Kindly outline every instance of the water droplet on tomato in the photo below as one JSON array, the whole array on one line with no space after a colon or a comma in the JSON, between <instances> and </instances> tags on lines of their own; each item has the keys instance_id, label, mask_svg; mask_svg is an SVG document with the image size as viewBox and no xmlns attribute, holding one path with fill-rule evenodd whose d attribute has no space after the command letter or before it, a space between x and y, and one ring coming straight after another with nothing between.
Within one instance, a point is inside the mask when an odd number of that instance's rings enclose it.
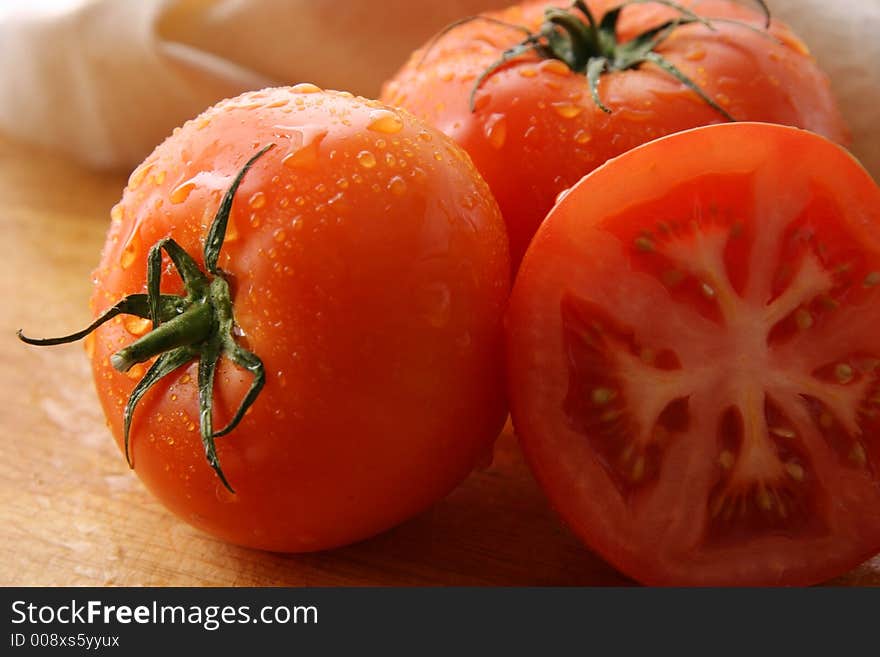
<instances>
[{"instance_id":1,"label":"water droplet on tomato","mask_svg":"<svg viewBox=\"0 0 880 657\"><path fill-rule=\"evenodd\" d=\"M361 166L369 169L375 167L376 163L376 159L372 152L365 150L360 152L357 156L357 160Z\"/></svg>"},{"instance_id":2,"label":"water droplet on tomato","mask_svg":"<svg viewBox=\"0 0 880 657\"><path fill-rule=\"evenodd\" d=\"M227 225L224 242L229 243L236 241L239 237L239 232L235 218L235 214L230 214L227 221Z\"/></svg>"},{"instance_id":3,"label":"water droplet on tomato","mask_svg":"<svg viewBox=\"0 0 880 657\"><path fill-rule=\"evenodd\" d=\"M117 203L111 210L110 214L112 222L117 224L121 222L124 217L124 211L121 204Z\"/></svg>"},{"instance_id":4,"label":"water droplet on tomato","mask_svg":"<svg viewBox=\"0 0 880 657\"><path fill-rule=\"evenodd\" d=\"M126 376L131 379L135 380L139 380L143 377L146 372L146 366L142 363L138 363L133 366L126 372Z\"/></svg>"},{"instance_id":5,"label":"water droplet on tomato","mask_svg":"<svg viewBox=\"0 0 880 657\"><path fill-rule=\"evenodd\" d=\"M319 156L320 143L329 132L325 127L317 125L305 125L303 126L274 126L275 128L289 131L290 145L290 150L282 159L282 165L292 168L314 166Z\"/></svg>"},{"instance_id":6,"label":"water droplet on tomato","mask_svg":"<svg viewBox=\"0 0 880 657\"><path fill-rule=\"evenodd\" d=\"M484 125L484 133L491 146L496 149L501 149L506 141L507 133L507 125L506 118L503 114L495 113L488 117Z\"/></svg>"},{"instance_id":7,"label":"water droplet on tomato","mask_svg":"<svg viewBox=\"0 0 880 657\"><path fill-rule=\"evenodd\" d=\"M386 134L394 134L400 132L404 125L403 121L398 114L392 111L383 109L379 109L371 112L369 117L370 121L368 125L369 130Z\"/></svg>"},{"instance_id":8,"label":"water droplet on tomato","mask_svg":"<svg viewBox=\"0 0 880 657\"><path fill-rule=\"evenodd\" d=\"M477 96L474 102L474 111L479 111L483 109L490 103L491 99L491 94L484 92Z\"/></svg>"},{"instance_id":9,"label":"water droplet on tomato","mask_svg":"<svg viewBox=\"0 0 880 657\"><path fill-rule=\"evenodd\" d=\"M399 176L394 176L389 182L387 187L389 191L393 194L397 196L402 196L406 193L407 189L407 185L403 178Z\"/></svg>"},{"instance_id":10,"label":"water droplet on tomato","mask_svg":"<svg viewBox=\"0 0 880 657\"><path fill-rule=\"evenodd\" d=\"M321 93L323 90L316 85L309 83L301 83L294 85L291 89L292 92L298 94L306 94Z\"/></svg>"},{"instance_id":11,"label":"water droplet on tomato","mask_svg":"<svg viewBox=\"0 0 880 657\"><path fill-rule=\"evenodd\" d=\"M583 106L581 106L566 102L553 102L552 106L556 114L564 118L573 118L579 115L583 110Z\"/></svg>"},{"instance_id":12,"label":"water droplet on tomato","mask_svg":"<svg viewBox=\"0 0 880 657\"><path fill-rule=\"evenodd\" d=\"M128 186L131 191L136 190L141 184L147 175L155 165L152 163L144 163L135 169L131 174L128 181Z\"/></svg>"},{"instance_id":13,"label":"water droplet on tomato","mask_svg":"<svg viewBox=\"0 0 880 657\"><path fill-rule=\"evenodd\" d=\"M124 269L128 269L134 262L140 253L141 247L141 241L139 233L135 227L123 248L120 258L120 266Z\"/></svg>"},{"instance_id":14,"label":"water droplet on tomato","mask_svg":"<svg viewBox=\"0 0 880 657\"><path fill-rule=\"evenodd\" d=\"M538 73L536 69L530 66L523 66L518 69L518 73L521 77L528 78L532 78L537 77Z\"/></svg>"},{"instance_id":15,"label":"water droplet on tomato","mask_svg":"<svg viewBox=\"0 0 880 657\"><path fill-rule=\"evenodd\" d=\"M696 46L691 49L685 54L685 59L692 61L700 61L704 59L706 55L706 50L701 46Z\"/></svg>"},{"instance_id":16,"label":"water droplet on tomato","mask_svg":"<svg viewBox=\"0 0 880 657\"><path fill-rule=\"evenodd\" d=\"M579 144L586 144L591 141L592 137L589 133L584 130L580 130L574 134L574 140Z\"/></svg>"},{"instance_id":17,"label":"water droplet on tomato","mask_svg":"<svg viewBox=\"0 0 880 657\"><path fill-rule=\"evenodd\" d=\"M561 77L568 77L571 73L571 69L563 62L559 60L551 59L543 62L539 65L539 69L544 72L552 74Z\"/></svg>"},{"instance_id":18,"label":"water droplet on tomato","mask_svg":"<svg viewBox=\"0 0 880 657\"><path fill-rule=\"evenodd\" d=\"M451 316L451 293L448 285L441 283L433 283L422 287L419 291L418 296L418 300L422 315L427 322L433 327L438 328L443 328L449 323Z\"/></svg>"},{"instance_id":19,"label":"water droplet on tomato","mask_svg":"<svg viewBox=\"0 0 880 657\"><path fill-rule=\"evenodd\" d=\"M251 208L258 209L264 207L266 204L266 196L263 192L259 191L251 196L248 202Z\"/></svg>"},{"instance_id":20,"label":"water droplet on tomato","mask_svg":"<svg viewBox=\"0 0 880 657\"><path fill-rule=\"evenodd\" d=\"M170 193L169 198L172 204L179 204L185 201L196 186L195 179L190 179L176 186Z\"/></svg>"},{"instance_id":21,"label":"water droplet on tomato","mask_svg":"<svg viewBox=\"0 0 880 657\"><path fill-rule=\"evenodd\" d=\"M150 319L133 316L126 316L123 322L124 327L129 333L135 336L141 336L145 334L150 330L152 323Z\"/></svg>"}]
</instances>

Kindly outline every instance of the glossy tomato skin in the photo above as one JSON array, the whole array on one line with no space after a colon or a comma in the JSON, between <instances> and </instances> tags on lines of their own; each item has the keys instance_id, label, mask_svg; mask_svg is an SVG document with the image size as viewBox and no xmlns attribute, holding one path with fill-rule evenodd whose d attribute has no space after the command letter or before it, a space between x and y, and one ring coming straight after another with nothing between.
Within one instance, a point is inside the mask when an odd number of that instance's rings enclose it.
<instances>
[{"instance_id":1,"label":"glossy tomato skin","mask_svg":"<svg viewBox=\"0 0 880 657\"><path fill-rule=\"evenodd\" d=\"M235 493L227 492L206 461L199 435L195 364L183 367L152 389L137 408L131 432L131 452L137 476L168 508L193 525L233 543L276 551L310 551L341 545L375 534L427 508L457 485L490 450L506 416L500 342L501 316L509 290L509 261L503 223L494 200L465 153L447 138L404 112L388 110L377 103L305 84L250 93L218 104L173 133L133 174L117 206L96 277L92 306L96 315L124 295L145 291L145 255L160 238L171 236L201 263L201 244L224 191L249 157L266 144L276 144L248 172L236 194L219 266L230 281L241 344L262 358L267 374L266 386L238 428L216 441L221 465ZM148 322L129 317L102 326L88 342L97 390L116 440L121 444L123 407L145 366L122 375L108 364L110 354L149 329ZM250 375L224 361L217 372L215 427L224 426L250 384ZM162 291L180 293L180 280L166 268Z\"/></svg>"},{"instance_id":2,"label":"glossy tomato skin","mask_svg":"<svg viewBox=\"0 0 880 657\"><path fill-rule=\"evenodd\" d=\"M468 151L495 195L507 223L513 263L516 267L537 227L549 211L557 195L606 160L660 136L703 125L726 122L723 117L682 84L653 65L605 75L600 82L599 94L612 113L604 114L591 99L585 75L573 73L559 60L538 61L533 55L520 57L486 79L475 96L475 112L467 104L476 78L508 48L523 37L518 31L478 21L456 28L439 40L423 60L423 51L417 51L397 75L384 85L382 101L405 107L451 136ZM806 128L843 144L849 137L824 76L802 42L786 27L775 20L768 35L760 32L764 19L745 3L728 0L682 1L703 16L743 20L759 31L720 22L711 30L698 24L680 28L657 50L738 120L770 122ZM650 3L626 7L619 25L622 42L673 17L674 10ZM521 3L491 16L535 30L541 23L545 6L569 7L571 2L539 0ZM616 0L590 0L588 4L597 17L620 3Z\"/></svg>"},{"instance_id":3,"label":"glossy tomato skin","mask_svg":"<svg viewBox=\"0 0 880 657\"><path fill-rule=\"evenodd\" d=\"M583 542L629 576L651 585L809 585L840 575L880 551L880 370L880 337L880 189L842 148L804 131L772 125L739 123L691 130L641 146L592 172L566 194L538 231L519 270L507 317L508 383L513 422L529 464L554 507ZM623 174L627 188L613 188Z\"/></svg>"}]
</instances>

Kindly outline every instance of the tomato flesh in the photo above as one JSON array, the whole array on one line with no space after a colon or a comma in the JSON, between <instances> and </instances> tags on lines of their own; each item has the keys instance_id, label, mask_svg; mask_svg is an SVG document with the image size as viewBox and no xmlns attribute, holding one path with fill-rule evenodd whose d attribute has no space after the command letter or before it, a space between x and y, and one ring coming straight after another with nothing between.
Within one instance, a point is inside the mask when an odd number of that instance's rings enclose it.
<instances>
[{"instance_id":1,"label":"tomato flesh","mask_svg":"<svg viewBox=\"0 0 880 657\"><path fill-rule=\"evenodd\" d=\"M880 549L880 421L880 194L868 175L842 149L808 132L760 124L733 124L690 131L649 144L608 163L573 188L551 213L529 250L516 283L508 319L508 361L513 418L526 453L549 497L576 533L626 573L645 582L681 584L800 584L817 582L846 570Z\"/></svg>"}]
</instances>

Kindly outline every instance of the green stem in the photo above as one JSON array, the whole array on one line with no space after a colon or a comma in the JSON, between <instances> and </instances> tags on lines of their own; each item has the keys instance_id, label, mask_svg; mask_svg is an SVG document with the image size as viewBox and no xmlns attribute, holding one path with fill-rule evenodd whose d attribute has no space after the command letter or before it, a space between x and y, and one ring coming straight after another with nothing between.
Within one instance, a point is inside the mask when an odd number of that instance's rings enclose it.
<instances>
[{"instance_id":1,"label":"green stem","mask_svg":"<svg viewBox=\"0 0 880 657\"><path fill-rule=\"evenodd\" d=\"M145 362L158 355L178 347L197 344L206 340L214 329L215 321L213 308L208 302L195 303L183 313L169 320L129 345L118 351L110 357L111 365L120 372L128 371L135 364Z\"/></svg>"}]
</instances>

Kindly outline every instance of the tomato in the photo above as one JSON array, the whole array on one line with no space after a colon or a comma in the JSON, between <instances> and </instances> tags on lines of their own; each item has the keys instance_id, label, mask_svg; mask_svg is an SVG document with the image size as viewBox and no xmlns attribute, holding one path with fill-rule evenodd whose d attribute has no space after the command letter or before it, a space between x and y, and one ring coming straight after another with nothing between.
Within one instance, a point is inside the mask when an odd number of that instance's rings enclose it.
<instances>
[{"instance_id":1,"label":"tomato","mask_svg":"<svg viewBox=\"0 0 880 657\"><path fill-rule=\"evenodd\" d=\"M612 15L611 8L623 6L617 25L609 18L598 47L589 42L589 23L584 13L575 7L560 15L559 8L573 6L571 2L539 0L521 3L499 13L488 14L491 20L481 19L458 25L416 53L395 77L384 85L382 100L405 107L454 138L469 152L497 199L507 224L514 267L518 264L530 240L559 194L606 160L650 140L682 130L737 119L799 126L846 144L848 135L825 78L801 41L785 26L775 20L767 32L757 3L728 0L684 0L682 4L702 16L715 18L710 29L662 2L625 3L620 0L588 0L595 24ZM690 24L670 24L652 54L628 49L636 36L676 18ZM703 92L704 98L652 60L659 55ZM527 39L521 29L545 35L538 45L502 54ZM562 45L550 54L546 32L548 25ZM595 99L588 78L590 62L594 62L597 79ZM504 60L498 71L490 67Z\"/></svg>"},{"instance_id":2,"label":"tomato","mask_svg":"<svg viewBox=\"0 0 880 657\"><path fill-rule=\"evenodd\" d=\"M423 510L449 492L487 455L505 420L501 315L509 292L509 260L503 222L495 202L467 155L445 136L407 114L363 99L302 84L289 88L267 89L224 101L178 129L133 172L113 218L96 277L92 304L96 317L124 296L148 292L147 251L171 237L204 270L211 269L201 253L224 194L233 201L213 280L227 280L234 322L225 338L251 354L233 363L234 347L224 351L214 376L213 408L200 418L199 363L211 362L209 350L170 372L143 395L133 414L128 451L138 477L170 510L195 526L230 542L275 551L311 551L341 545L375 534ZM136 363L130 344L150 333L151 321L136 314L103 323L87 341L98 394L117 443L124 449L124 408L153 360ZM238 426L222 436L260 369L252 356L262 361L266 382ZM166 253L162 262L162 294L181 295L182 284ZM180 311L167 297L162 312L168 326ZM246 170L244 162L272 143ZM208 441L199 431L209 419Z\"/></svg>"},{"instance_id":3,"label":"tomato","mask_svg":"<svg viewBox=\"0 0 880 657\"><path fill-rule=\"evenodd\" d=\"M528 250L514 286L507 321L510 401L514 424L529 463L555 508L580 538L621 571L645 583L671 585L799 585L819 582L841 573L880 551L880 258L880 188L841 147L808 132L774 125L741 123L698 128L654 141L607 163L577 184L550 213Z\"/></svg>"}]
</instances>

